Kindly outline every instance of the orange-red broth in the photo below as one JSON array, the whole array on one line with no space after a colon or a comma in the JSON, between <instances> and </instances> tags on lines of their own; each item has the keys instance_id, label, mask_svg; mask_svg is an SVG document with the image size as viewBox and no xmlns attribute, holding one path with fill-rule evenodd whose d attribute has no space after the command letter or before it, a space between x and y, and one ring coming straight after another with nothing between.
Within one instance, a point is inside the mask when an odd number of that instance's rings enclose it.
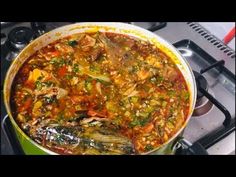
<instances>
[{"instance_id":1,"label":"orange-red broth","mask_svg":"<svg viewBox=\"0 0 236 177\"><path fill-rule=\"evenodd\" d=\"M149 151L160 146L175 134L181 127L185 121L189 110L189 91L183 76L173 61L164 53L151 44L129 36L113 33L82 33L72 35L52 43L41 49L31 56L20 69L15 79L12 94L14 98L12 104L14 110L14 114L19 125L30 137L43 146L61 154L111 154L115 152L122 154L132 153L137 154ZM84 146L77 141L76 143L68 143L62 138L62 142L55 143L46 136L37 139L37 129L42 122L63 126L76 127L83 127L83 130L94 128L102 130L103 126L98 127L79 123L91 119L98 121L105 120L109 122L108 127L118 135L126 138L132 143L133 151L126 152L120 151L110 151L105 148L91 147L88 145ZM115 146L113 140L111 143L107 142L105 147L111 146Z\"/></svg>"}]
</instances>

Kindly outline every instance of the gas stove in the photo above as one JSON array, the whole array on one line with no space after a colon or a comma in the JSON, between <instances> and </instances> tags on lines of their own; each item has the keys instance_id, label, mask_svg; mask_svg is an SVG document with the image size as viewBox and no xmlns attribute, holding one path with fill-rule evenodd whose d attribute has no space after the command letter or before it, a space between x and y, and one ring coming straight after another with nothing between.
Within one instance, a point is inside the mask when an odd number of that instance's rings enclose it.
<instances>
[{"instance_id":1,"label":"gas stove","mask_svg":"<svg viewBox=\"0 0 236 177\"><path fill-rule=\"evenodd\" d=\"M193 115L184 131L183 137L187 146L194 145L199 145L207 150L208 154L235 154L235 52L197 23L191 22L183 22L179 23L175 22L168 23L162 22L130 22L130 23L147 29L157 34L172 43L186 59L189 63L194 72L198 90L196 106ZM2 100L2 90L3 82L6 72L15 56L31 41L44 33L53 29L64 25L71 24L66 22L46 22L48 23L36 22L31 23L25 22L19 23L1 22L1 99ZM2 154L23 154L5 110L3 102L1 101L1 149ZM179 148L176 154L189 154L183 149Z\"/></svg>"}]
</instances>

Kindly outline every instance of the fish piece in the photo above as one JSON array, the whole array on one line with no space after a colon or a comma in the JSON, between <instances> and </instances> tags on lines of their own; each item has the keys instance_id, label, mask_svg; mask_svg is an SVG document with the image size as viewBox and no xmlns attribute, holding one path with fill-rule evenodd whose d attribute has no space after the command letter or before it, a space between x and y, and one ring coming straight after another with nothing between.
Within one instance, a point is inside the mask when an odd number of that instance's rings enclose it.
<instances>
[{"instance_id":1,"label":"fish piece","mask_svg":"<svg viewBox=\"0 0 236 177\"><path fill-rule=\"evenodd\" d=\"M58 147L65 148L71 152L73 152L76 154L134 154L134 148L132 144L131 140L126 137L119 134L113 129L109 127L109 124L102 123L102 127L95 125L85 128L82 126L63 126L56 124L51 124L42 126L41 123L31 134L36 141L41 144L48 147L54 145ZM101 118L91 118L94 120L102 122Z\"/></svg>"}]
</instances>

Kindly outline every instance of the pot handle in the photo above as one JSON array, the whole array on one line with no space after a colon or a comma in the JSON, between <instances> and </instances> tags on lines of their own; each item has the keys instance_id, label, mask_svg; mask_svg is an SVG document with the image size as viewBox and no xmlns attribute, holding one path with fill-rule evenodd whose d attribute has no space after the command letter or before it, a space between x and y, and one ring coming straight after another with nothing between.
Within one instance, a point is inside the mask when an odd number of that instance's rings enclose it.
<instances>
[{"instance_id":1,"label":"pot handle","mask_svg":"<svg viewBox=\"0 0 236 177\"><path fill-rule=\"evenodd\" d=\"M147 29L152 32L153 32L163 28L167 25L167 22L161 22L158 24L156 24L152 26L149 28Z\"/></svg>"},{"instance_id":2,"label":"pot handle","mask_svg":"<svg viewBox=\"0 0 236 177\"><path fill-rule=\"evenodd\" d=\"M198 142L193 143L193 144L191 143L187 140L183 138L179 138L181 139L178 139L176 143L174 144L173 149L176 153L176 155L209 155L205 148Z\"/></svg>"},{"instance_id":3,"label":"pot handle","mask_svg":"<svg viewBox=\"0 0 236 177\"><path fill-rule=\"evenodd\" d=\"M14 154L21 155L25 154L24 153L14 131L9 118L8 115L5 115L1 122L1 129L3 132L3 133L5 136L7 142L10 146Z\"/></svg>"},{"instance_id":4,"label":"pot handle","mask_svg":"<svg viewBox=\"0 0 236 177\"><path fill-rule=\"evenodd\" d=\"M5 115L1 122L1 129L3 132L3 133L5 136L8 143L11 144L11 143L7 135L7 133L5 127L6 122L8 118L8 115Z\"/></svg>"}]
</instances>

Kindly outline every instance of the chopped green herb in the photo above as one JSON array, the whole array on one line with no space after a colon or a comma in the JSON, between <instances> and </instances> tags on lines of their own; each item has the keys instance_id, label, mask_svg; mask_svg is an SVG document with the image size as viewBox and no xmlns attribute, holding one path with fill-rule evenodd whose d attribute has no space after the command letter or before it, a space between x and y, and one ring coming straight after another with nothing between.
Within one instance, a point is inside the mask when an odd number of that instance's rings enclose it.
<instances>
[{"instance_id":1,"label":"chopped green herb","mask_svg":"<svg viewBox=\"0 0 236 177\"><path fill-rule=\"evenodd\" d=\"M59 121L63 121L65 119L64 115L64 111L63 111L59 113L58 112L57 118Z\"/></svg>"},{"instance_id":2,"label":"chopped green herb","mask_svg":"<svg viewBox=\"0 0 236 177\"><path fill-rule=\"evenodd\" d=\"M48 82L43 82L42 85L44 85L48 87L56 85L52 82L50 81L46 81Z\"/></svg>"},{"instance_id":3,"label":"chopped green herb","mask_svg":"<svg viewBox=\"0 0 236 177\"><path fill-rule=\"evenodd\" d=\"M134 128L132 127L139 126L144 126L148 123L150 118L149 115L149 113L145 118L139 117L134 116L133 119L133 121L129 123L129 127Z\"/></svg>"},{"instance_id":4,"label":"chopped green herb","mask_svg":"<svg viewBox=\"0 0 236 177\"><path fill-rule=\"evenodd\" d=\"M95 80L106 86L107 86L112 84L109 82L104 81L100 79L97 79Z\"/></svg>"},{"instance_id":5,"label":"chopped green herb","mask_svg":"<svg viewBox=\"0 0 236 177\"><path fill-rule=\"evenodd\" d=\"M70 40L72 41L68 41L68 46L69 44L72 48L73 47L79 43L75 40Z\"/></svg>"},{"instance_id":6,"label":"chopped green herb","mask_svg":"<svg viewBox=\"0 0 236 177\"><path fill-rule=\"evenodd\" d=\"M139 98L138 96L132 96L131 98L130 96L130 101L133 103L137 103Z\"/></svg>"},{"instance_id":7,"label":"chopped green herb","mask_svg":"<svg viewBox=\"0 0 236 177\"><path fill-rule=\"evenodd\" d=\"M159 124L157 128L157 129L160 136L162 137L164 134L164 130Z\"/></svg>"},{"instance_id":8,"label":"chopped green herb","mask_svg":"<svg viewBox=\"0 0 236 177\"><path fill-rule=\"evenodd\" d=\"M144 126L149 122L149 118L145 118L145 119L140 120L140 126ZM148 116L147 115L147 117L148 117Z\"/></svg>"},{"instance_id":9,"label":"chopped green herb","mask_svg":"<svg viewBox=\"0 0 236 177\"><path fill-rule=\"evenodd\" d=\"M89 70L90 68L90 71L94 72L98 72L99 73L100 72L100 68L98 66L94 65L90 65Z\"/></svg>"},{"instance_id":10,"label":"chopped green herb","mask_svg":"<svg viewBox=\"0 0 236 177\"><path fill-rule=\"evenodd\" d=\"M74 64L72 71L76 73L79 72L79 65L78 64Z\"/></svg>"},{"instance_id":11,"label":"chopped green herb","mask_svg":"<svg viewBox=\"0 0 236 177\"><path fill-rule=\"evenodd\" d=\"M162 107L166 107L167 106L167 102L165 101L162 102Z\"/></svg>"},{"instance_id":12,"label":"chopped green herb","mask_svg":"<svg viewBox=\"0 0 236 177\"><path fill-rule=\"evenodd\" d=\"M184 100L187 101L188 100L190 96L189 92L184 92L183 95Z\"/></svg>"},{"instance_id":13,"label":"chopped green herb","mask_svg":"<svg viewBox=\"0 0 236 177\"><path fill-rule=\"evenodd\" d=\"M68 74L64 77L68 80L69 80L73 78L73 75L68 75Z\"/></svg>"},{"instance_id":14,"label":"chopped green herb","mask_svg":"<svg viewBox=\"0 0 236 177\"><path fill-rule=\"evenodd\" d=\"M129 123L129 127L133 128L134 127L140 125L140 122L136 119L134 120L133 121Z\"/></svg>"},{"instance_id":15,"label":"chopped green herb","mask_svg":"<svg viewBox=\"0 0 236 177\"><path fill-rule=\"evenodd\" d=\"M174 108L172 106L170 109L170 114L172 115L174 112Z\"/></svg>"},{"instance_id":16,"label":"chopped green herb","mask_svg":"<svg viewBox=\"0 0 236 177\"><path fill-rule=\"evenodd\" d=\"M35 82L36 88L36 89L41 90L43 85L42 86L42 82L38 81Z\"/></svg>"},{"instance_id":17,"label":"chopped green herb","mask_svg":"<svg viewBox=\"0 0 236 177\"><path fill-rule=\"evenodd\" d=\"M89 77L89 78L85 80L85 88L89 93L92 89L92 85L91 80L92 82L92 78Z\"/></svg>"},{"instance_id":18,"label":"chopped green herb","mask_svg":"<svg viewBox=\"0 0 236 177\"><path fill-rule=\"evenodd\" d=\"M154 147L152 145L148 144L145 148L146 151L150 151L153 150Z\"/></svg>"},{"instance_id":19,"label":"chopped green herb","mask_svg":"<svg viewBox=\"0 0 236 177\"><path fill-rule=\"evenodd\" d=\"M140 111L139 116L146 118L148 117L150 113L148 112L141 112Z\"/></svg>"},{"instance_id":20,"label":"chopped green herb","mask_svg":"<svg viewBox=\"0 0 236 177\"><path fill-rule=\"evenodd\" d=\"M137 72L139 70L139 66L136 65L132 67L132 72Z\"/></svg>"},{"instance_id":21,"label":"chopped green herb","mask_svg":"<svg viewBox=\"0 0 236 177\"><path fill-rule=\"evenodd\" d=\"M168 95L172 97L176 94L175 91L171 90L169 90L168 93Z\"/></svg>"},{"instance_id":22,"label":"chopped green herb","mask_svg":"<svg viewBox=\"0 0 236 177\"><path fill-rule=\"evenodd\" d=\"M122 122L122 116L118 116L116 117L115 117L112 123L116 125L120 125Z\"/></svg>"},{"instance_id":23,"label":"chopped green herb","mask_svg":"<svg viewBox=\"0 0 236 177\"><path fill-rule=\"evenodd\" d=\"M55 97L51 96L52 97L44 97L44 101L49 104L55 101Z\"/></svg>"},{"instance_id":24,"label":"chopped green herb","mask_svg":"<svg viewBox=\"0 0 236 177\"><path fill-rule=\"evenodd\" d=\"M53 66L59 67L63 66L65 64L65 60L63 58L55 57L51 59L49 63L55 65Z\"/></svg>"},{"instance_id":25,"label":"chopped green herb","mask_svg":"<svg viewBox=\"0 0 236 177\"><path fill-rule=\"evenodd\" d=\"M165 79L161 76L160 76L156 78L158 82L159 83L160 83Z\"/></svg>"}]
</instances>

